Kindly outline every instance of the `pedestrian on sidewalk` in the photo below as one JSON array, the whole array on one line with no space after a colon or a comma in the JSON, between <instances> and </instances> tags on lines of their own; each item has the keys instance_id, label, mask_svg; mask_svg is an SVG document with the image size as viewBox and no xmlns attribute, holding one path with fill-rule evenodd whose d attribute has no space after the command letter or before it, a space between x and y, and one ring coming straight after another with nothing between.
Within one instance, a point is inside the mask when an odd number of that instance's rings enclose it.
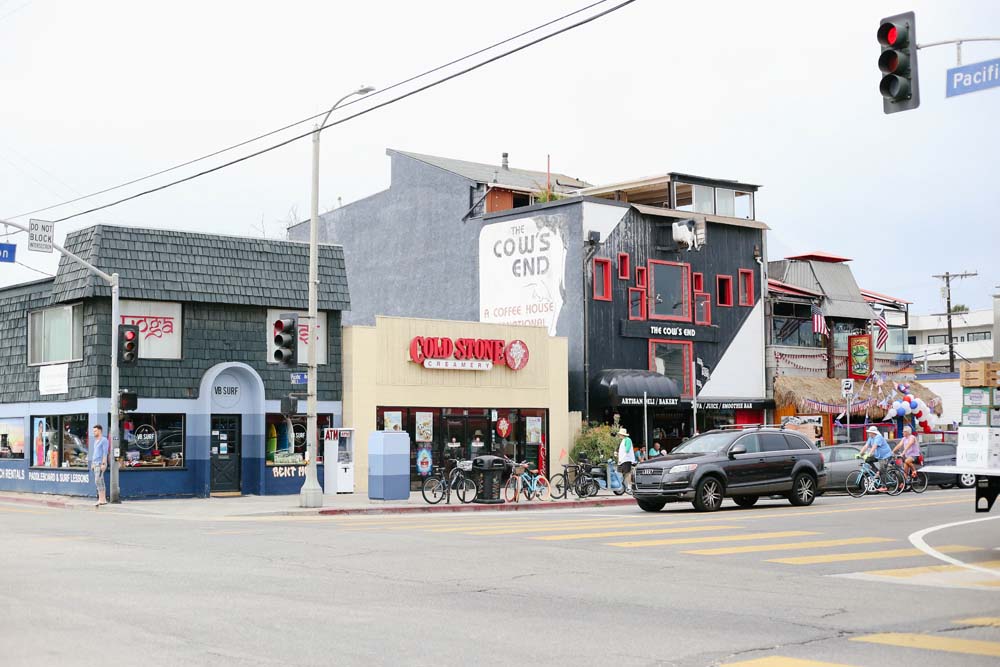
<instances>
[{"instance_id":1,"label":"pedestrian on sidewalk","mask_svg":"<svg viewBox=\"0 0 1000 667\"><path fill-rule=\"evenodd\" d=\"M107 439L103 435L103 429L101 425L95 425L92 430L93 435L91 445L88 451L88 465L93 472L95 482L98 496L96 507L107 504L105 485L103 474L107 468L107 462L109 450L109 444Z\"/></svg>"},{"instance_id":2,"label":"pedestrian on sidewalk","mask_svg":"<svg viewBox=\"0 0 1000 667\"><path fill-rule=\"evenodd\" d=\"M622 438L619 445L618 452L618 460L619 470L623 477L623 483L626 489L631 488L631 475L632 467L636 461L634 446L626 428L621 427L618 431L617 435Z\"/></svg>"}]
</instances>

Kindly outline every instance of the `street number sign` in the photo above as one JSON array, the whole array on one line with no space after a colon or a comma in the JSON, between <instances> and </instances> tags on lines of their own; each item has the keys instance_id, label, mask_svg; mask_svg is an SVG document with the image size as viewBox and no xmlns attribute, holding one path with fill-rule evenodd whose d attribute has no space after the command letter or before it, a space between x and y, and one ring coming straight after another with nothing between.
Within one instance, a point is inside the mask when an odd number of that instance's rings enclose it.
<instances>
[{"instance_id":1,"label":"street number sign","mask_svg":"<svg viewBox=\"0 0 1000 667\"><path fill-rule=\"evenodd\" d=\"M35 219L29 219L29 250L34 251L51 253L53 249L54 223Z\"/></svg>"}]
</instances>

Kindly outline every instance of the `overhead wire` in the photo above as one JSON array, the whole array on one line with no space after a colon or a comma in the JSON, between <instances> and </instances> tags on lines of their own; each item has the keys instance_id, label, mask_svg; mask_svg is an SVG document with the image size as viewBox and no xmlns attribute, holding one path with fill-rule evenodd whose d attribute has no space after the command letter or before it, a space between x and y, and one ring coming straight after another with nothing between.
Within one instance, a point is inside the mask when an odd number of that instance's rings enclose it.
<instances>
[{"instance_id":1,"label":"overhead wire","mask_svg":"<svg viewBox=\"0 0 1000 667\"><path fill-rule=\"evenodd\" d=\"M323 116L327 112L321 112L251 138L131 180L58 203L7 217L11 220L44 212L89 199L164 175L237 149L288 130ZM605 3L611 0L598 0L573 11L433 68L392 84L360 99L352 100L340 106L339 110L386 93L392 90L427 76L550 26ZM629 1L612 9L614 11L634 0ZM605 12L594 16L591 20L611 12ZM312 134L312 133L293 138L293 141Z\"/></svg>"}]
</instances>

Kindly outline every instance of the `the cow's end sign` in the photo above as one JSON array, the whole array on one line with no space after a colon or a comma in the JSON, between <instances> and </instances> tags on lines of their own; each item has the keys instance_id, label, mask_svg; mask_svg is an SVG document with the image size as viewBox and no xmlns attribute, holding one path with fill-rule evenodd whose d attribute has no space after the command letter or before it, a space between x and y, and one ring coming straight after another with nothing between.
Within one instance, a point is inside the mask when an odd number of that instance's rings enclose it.
<instances>
[{"instance_id":1,"label":"the cow's end sign","mask_svg":"<svg viewBox=\"0 0 1000 667\"><path fill-rule=\"evenodd\" d=\"M416 336L410 341L409 357L412 362L420 364L429 369L470 370L486 371L498 366L505 366L515 371L521 370L527 365L530 355L528 347L524 341L515 339L509 342L499 339L431 337Z\"/></svg>"}]
</instances>

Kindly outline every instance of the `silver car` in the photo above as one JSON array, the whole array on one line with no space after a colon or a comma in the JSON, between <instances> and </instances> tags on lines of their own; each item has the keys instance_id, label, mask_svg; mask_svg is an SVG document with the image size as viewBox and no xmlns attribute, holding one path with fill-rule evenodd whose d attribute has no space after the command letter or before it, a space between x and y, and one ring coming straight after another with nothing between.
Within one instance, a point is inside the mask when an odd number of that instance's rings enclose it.
<instances>
[{"instance_id":1,"label":"silver car","mask_svg":"<svg viewBox=\"0 0 1000 667\"><path fill-rule=\"evenodd\" d=\"M851 472L859 469L860 463L856 457L865 443L856 443L832 446L824 446L819 449L824 456L828 475L826 491L841 492L845 490L847 477Z\"/></svg>"}]
</instances>

